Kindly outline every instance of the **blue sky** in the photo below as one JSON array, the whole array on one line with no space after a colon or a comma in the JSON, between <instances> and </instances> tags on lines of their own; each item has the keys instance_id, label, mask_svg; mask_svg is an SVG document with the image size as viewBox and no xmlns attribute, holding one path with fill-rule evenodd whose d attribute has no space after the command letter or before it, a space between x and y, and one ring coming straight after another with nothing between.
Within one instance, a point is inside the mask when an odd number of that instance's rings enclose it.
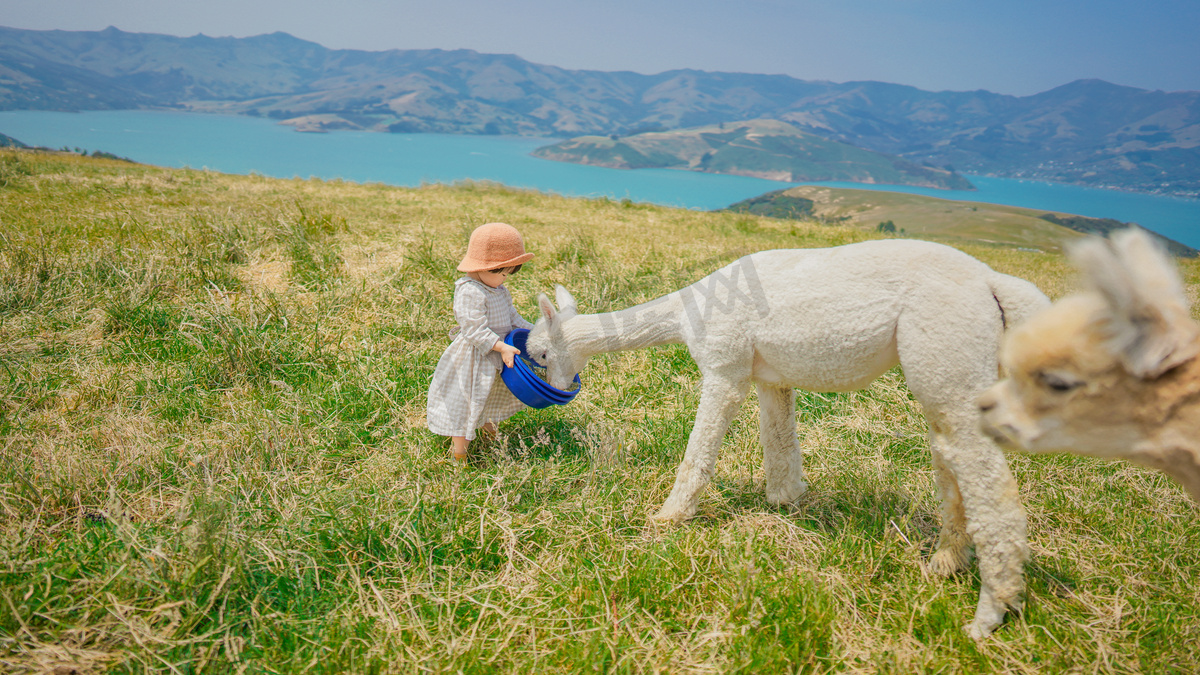
<instances>
[{"instance_id":1,"label":"blue sky","mask_svg":"<svg viewBox=\"0 0 1200 675\"><path fill-rule=\"evenodd\" d=\"M811 80L876 80L911 85L930 90L987 90L1024 96L1087 77L1148 89L1200 90L1200 0L810 0L423 0L71 0L0 0L0 25L33 29L99 30L111 25L127 31L238 37L281 31L334 48L366 49L466 48L489 53L512 53L534 62L575 69L622 70L651 73L678 68L780 74Z\"/></svg>"}]
</instances>

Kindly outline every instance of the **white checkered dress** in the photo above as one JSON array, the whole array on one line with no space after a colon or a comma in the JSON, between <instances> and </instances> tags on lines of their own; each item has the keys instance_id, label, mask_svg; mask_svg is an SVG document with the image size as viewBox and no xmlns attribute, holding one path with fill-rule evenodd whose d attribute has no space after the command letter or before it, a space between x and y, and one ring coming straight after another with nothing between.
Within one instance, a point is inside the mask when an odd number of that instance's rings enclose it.
<instances>
[{"instance_id":1,"label":"white checkered dress","mask_svg":"<svg viewBox=\"0 0 1200 675\"><path fill-rule=\"evenodd\" d=\"M498 374L503 365L501 354L492 350L493 345L514 328L531 328L532 324L522 318L513 306L510 293L503 285L494 289L474 279L463 277L456 281L454 299L454 313L459 326L456 336L440 358L430 384L427 397L427 426L434 433L446 436L461 436L473 440L477 429L489 422L496 423L527 407L513 396Z\"/></svg>"}]
</instances>

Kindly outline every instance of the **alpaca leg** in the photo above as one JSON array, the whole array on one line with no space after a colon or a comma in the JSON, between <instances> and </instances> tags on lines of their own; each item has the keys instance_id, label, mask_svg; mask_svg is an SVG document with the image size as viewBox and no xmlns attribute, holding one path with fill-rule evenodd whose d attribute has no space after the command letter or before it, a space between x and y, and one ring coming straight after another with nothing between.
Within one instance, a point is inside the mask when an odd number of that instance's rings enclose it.
<instances>
[{"instance_id":1,"label":"alpaca leg","mask_svg":"<svg viewBox=\"0 0 1200 675\"><path fill-rule=\"evenodd\" d=\"M936 550L930 561L930 570L935 574L942 576L950 576L966 568L971 560L971 539L966 530L966 517L963 509L962 498L955 476L946 465L943 454L948 442L943 435L931 431L929 437L935 481L941 500L941 511L942 523Z\"/></svg>"},{"instance_id":2,"label":"alpaca leg","mask_svg":"<svg viewBox=\"0 0 1200 675\"><path fill-rule=\"evenodd\" d=\"M954 540L961 530L955 521L960 507L954 503L955 491L947 489L946 473L956 486L967 535L974 541L982 585L974 619L966 628L975 639L989 635L1002 621L1007 609L1020 610L1024 588L1023 567L1028 558L1026 519L1014 480L1001 450L979 431L979 413L973 401L996 380L998 344L1002 330L1000 312L989 289L974 289L970 283L955 279L954 283L919 289L906 299L906 310L897 327L897 348L908 386L924 409L942 470L938 470L950 540L942 540L935 566L945 567L946 558L958 555L949 551L962 548Z\"/></svg>"},{"instance_id":3,"label":"alpaca leg","mask_svg":"<svg viewBox=\"0 0 1200 675\"><path fill-rule=\"evenodd\" d=\"M950 435L952 446L945 451L943 461L956 480L966 521L966 531L974 542L980 569L981 585L979 601L974 619L966 628L974 639L986 637L1001 623L1007 610L1021 611L1023 603L1024 584L1023 569L1029 557L1026 515L1019 501L1017 485L1000 450L973 427L960 428Z\"/></svg>"},{"instance_id":4,"label":"alpaca leg","mask_svg":"<svg viewBox=\"0 0 1200 675\"><path fill-rule=\"evenodd\" d=\"M661 509L653 518L659 521L681 522L690 518L695 514L701 492L708 483L714 471L720 446L730 423L743 402L748 391L748 382L738 382L712 376L705 376L701 389L701 398L685 455L677 470L675 483L671 493Z\"/></svg>"},{"instance_id":5,"label":"alpaca leg","mask_svg":"<svg viewBox=\"0 0 1200 675\"><path fill-rule=\"evenodd\" d=\"M804 479L803 458L796 432L795 407L795 394L793 389L776 387L758 384L757 389L760 406L760 439L763 455L767 502L778 505L791 503L806 492L807 484Z\"/></svg>"}]
</instances>

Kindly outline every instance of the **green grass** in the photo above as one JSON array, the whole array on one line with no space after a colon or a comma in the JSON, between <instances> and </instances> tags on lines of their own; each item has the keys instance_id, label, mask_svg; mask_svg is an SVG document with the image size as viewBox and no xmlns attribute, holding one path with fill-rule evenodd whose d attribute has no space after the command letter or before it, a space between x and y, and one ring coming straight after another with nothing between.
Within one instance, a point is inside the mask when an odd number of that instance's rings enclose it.
<instances>
[{"instance_id":1,"label":"green grass","mask_svg":"<svg viewBox=\"0 0 1200 675\"><path fill-rule=\"evenodd\" d=\"M64 155L3 151L0 221L0 661L5 671L318 672L1195 672L1200 638L1200 525L1183 490L1155 472L1072 457L1010 457L1029 515L1032 548L1027 612L978 645L964 635L979 589L975 570L947 581L923 573L939 525L922 418L897 371L854 394L799 393L800 434L811 490L794 508L774 508L765 503L754 398L734 422L696 520L675 528L647 521L669 492L698 398L698 374L684 347L672 346L595 358L584 374L585 388L571 406L519 413L465 470L448 461L448 443L424 429L425 387L448 337L454 269L472 227L497 219L517 225L537 258L509 282L519 309L532 318L536 294L565 283L586 311L622 308L677 288L746 253L769 248L836 245L875 236L858 229L600 200L568 199L480 184L411 189L170 170ZM1030 278L1055 296L1069 288L1071 275L1059 256L982 244L959 244L998 269ZM1183 272L1195 288L1200 265L1188 261Z\"/></svg>"}]
</instances>

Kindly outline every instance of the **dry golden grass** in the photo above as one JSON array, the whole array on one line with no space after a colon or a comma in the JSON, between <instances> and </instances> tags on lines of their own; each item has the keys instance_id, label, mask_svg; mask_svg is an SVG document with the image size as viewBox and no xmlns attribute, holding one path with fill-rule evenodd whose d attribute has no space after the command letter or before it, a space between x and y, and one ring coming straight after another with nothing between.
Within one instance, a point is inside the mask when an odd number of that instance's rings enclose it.
<instances>
[{"instance_id":1,"label":"dry golden grass","mask_svg":"<svg viewBox=\"0 0 1200 675\"><path fill-rule=\"evenodd\" d=\"M874 231L881 222L890 221L912 238L933 238L953 244L987 244L1007 247L1059 252L1064 241L1074 240L1084 235L1040 219L1047 211L1019 207L943 199L913 194L858 189L830 188L819 186L799 186L788 190L787 195L811 199L815 202L814 212L820 218Z\"/></svg>"},{"instance_id":2,"label":"dry golden grass","mask_svg":"<svg viewBox=\"0 0 1200 675\"><path fill-rule=\"evenodd\" d=\"M656 527L646 520L668 493L696 405L699 378L684 348L669 347L597 357L584 375L584 389L572 405L514 416L466 470L447 460L447 443L424 430L424 388L447 338L455 266L471 228L496 219L517 225L537 258L510 282L519 309L531 316L536 294L563 282L591 312L620 308L669 292L748 252L771 248L837 245L874 236L851 228L551 196L483 184L405 188L168 170L67 156L4 152L0 217L0 663L11 672L168 670L190 672L620 671L625 672L1193 672L1200 670L1199 525L1183 491L1155 473L1073 457L1010 457L1029 513L1033 551L1027 612L980 645L962 634L979 590L975 572L946 581L925 574L938 522L922 418L897 371L854 394L799 394L800 428L812 491L793 508L765 504L753 398L734 423L698 519L682 527ZM1072 276L1059 254L959 243L997 269L1031 279L1055 297L1070 288ZM1191 289L1200 281L1200 266L1183 265Z\"/></svg>"}]
</instances>

